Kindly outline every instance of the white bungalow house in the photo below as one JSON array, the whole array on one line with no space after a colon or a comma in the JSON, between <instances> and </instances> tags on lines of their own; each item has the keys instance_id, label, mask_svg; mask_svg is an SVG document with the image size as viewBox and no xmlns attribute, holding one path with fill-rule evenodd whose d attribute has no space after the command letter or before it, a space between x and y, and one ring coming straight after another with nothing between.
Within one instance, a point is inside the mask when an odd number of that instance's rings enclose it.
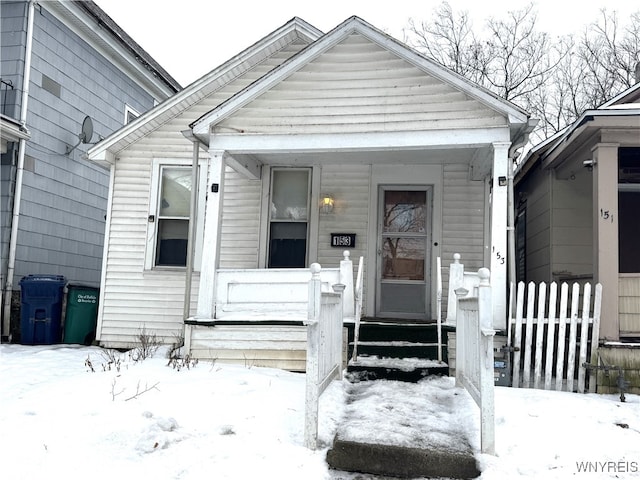
<instances>
[{"instance_id":1,"label":"white bungalow house","mask_svg":"<svg viewBox=\"0 0 640 480\"><path fill-rule=\"evenodd\" d=\"M97 338L105 347L128 347L142 326L169 341L182 332L192 356L294 369L304 368L304 328L295 315L289 318L271 290L243 284L241 272L268 271L272 283L297 270L305 279L312 261L335 269L347 248L353 259L364 256L364 316L371 319L392 319L415 323L433 322L437 315L435 274L438 256L446 266L458 251L469 269L488 266L492 271L494 327L506 328L507 197L512 153L524 143L534 124L523 110L428 59L359 18L353 16L325 34L297 17L92 148L88 158L111 169L111 178ZM195 205L193 275L187 274L189 221L189 205ZM235 315L227 308L230 296L241 297L258 315ZM191 181L193 163L199 165L197 186ZM184 308L185 291L190 292L190 308ZM278 303L271 315L264 305Z\"/></svg>"}]
</instances>

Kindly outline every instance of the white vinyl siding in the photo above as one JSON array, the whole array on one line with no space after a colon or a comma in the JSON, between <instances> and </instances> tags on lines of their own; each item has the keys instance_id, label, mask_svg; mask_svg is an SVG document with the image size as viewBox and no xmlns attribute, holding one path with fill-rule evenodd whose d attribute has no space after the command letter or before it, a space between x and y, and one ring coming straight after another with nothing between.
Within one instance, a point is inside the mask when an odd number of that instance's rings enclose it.
<instances>
[{"instance_id":1,"label":"white vinyl siding","mask_svg":"<svg viewBox=\"0 0 640 480\"><path fill-rule=\"evenodd\" d=\"M216 127L220 132L239 131L247 133L281 133L285 128L287 133L332 133L433 130L460 128L481 128L507 125L503 116L438 79L428 76L421 70L358 34L352 35L291 75L278 85L248 104Z\"/></svg>"},{"instance_id":2,"label":"white vinyl siding","mask_svg":"<svg viewBox=\"0 0 640 480\"><path fill-rule=\"evenodd\" d=\"M248 179L227 166L225 173L225 184L223 206L220 263L220 268L258 268L258 254L260 242L261 181Z\"/></svg>"},{"instance_id":3,"label":"white vinyl siding","mask_svg":"<svg viewBox=\"0 0 640 480\"><path fill-rule=\"evenodd\" d=\"M106 271L103 296L101 324L98 338L104 346L117 347L131 346L142 327L161 338L171 341L181 332L182 309L184 293L184 269L180 272L146 272L144 267L147 236L147 221L150 199L151 161L145 158L129 156L116 161L114 187L110 220L110 236L106 254ZM191 301L194 308L197 297L197 277L195 275Z\"/></svg>"},{"instance_id":4,"label":"white vinyl siding","mask_svg":"<svg viewBox=\"0 0 640 480\"><path fill-rule=\"evenodd\" d=\"M331 233L356 233L356 244L355 248L348 249L354 268L354 282L360 255L365 257L365 279L366 275L368 236L368 228L371 170L369 165L330 164L322 166L320 191L332 193L335 202L332 214L319 214L318 257L318 264L336 267L343 258L344 248L330 247Z\"/></svg>"},{"instance_id":5,"label":"white vinyl siding","mask_svg":"<svg viewBox=\"0 0 640 480\"><path fill-rule=\"evenodd\" d=\"M481 181L474 181L469 178L469 166L461 164L445 164L444 168L442 241L441 246L442 264L447 267L453 260L453 253L460 253L466 270L476 270L484 266L485 189L485 183Z\"/></svg>"},{"instance_id":6,"label":"white vinyl siding","mask_svg":"<svg viewBox=\"0 0 640 480\"><path fill-rule=\"evenodd\" d=\"M333 213L319 215L318 262L322 265L336 266L343 257L344 248L330 247L330 233L356 233L356 247L349 250L353 263L357 266L358 258L366 253L367 245L368 216L369 208L369 193L371 177L371 168L367 165L334 164L322 166L320 191L329 192L333 195L335 203Z\"/></svg>"},{"instance_id":7,"label":"white vinyl siding","mask_svg":"<svg viewBox=\"0 0 640 480\"><path fill-rule=\"evenodd\" d=\"M218 363L244 364L247 368L256 367L264 367L281 368L296 371L304 371L306 367L306 326L243 325L233 326L219 325L214 328L199 326L191 326L191 354L192 358L214 359Z\"/></svg>"},{"instance_id":8,"label":"white vinyl siding","mask_svg":"<svg viewBox=\"0 0 640 480\"><path fill-rule=\"evenodd\" d=\"M160 157L167 158L190 165L193 157L193 144L181 134L192 121L215 107L305 46L305 42L293 42L267 58L262 65L255 66L230 84L237 72L233 72L220 80L222 87L205 97L194 95L194 104L182 112L176 108L175 117L144 136L140 136L133 144L115 154L114 181L108 243L106 247L105 271L97 339L105 346L125 348L134 344L136 336L142 327L169 343L175 341L175 335L182 333L185 278L185 269L170 271L145 270L148 218L151 209L153 160ZM222 266L232 263L242 268L256 267L259 221L260 181L248 181L228 168L227 186L230 193L225 198L227 212L223 224L223 244L234 245L233 252L221 258ZM191 312L195 312L198 296L199 276L196 272L193 277L191 297ZM200 157L204 163L209 155L201 150Z\"/></svg>"},{"instance_id":9,"label":"white vinyl siding","mask_svg":"<svg viewBox=\"0 0 640 480\"><path fill-rule=\"evenodd\" d=\"M449 266L453 261L453 254L459 253L466 270L473 271L485 266L484 260L485 250L484 246L486 218L485 185L484 181L474 181L470 179L468 164L445 164L443 168L442 231L442 238L439 242L443 277L442 295L442 319L446 318L447 312L446 296L448 291Z\"/></svg>"}]
</instances>

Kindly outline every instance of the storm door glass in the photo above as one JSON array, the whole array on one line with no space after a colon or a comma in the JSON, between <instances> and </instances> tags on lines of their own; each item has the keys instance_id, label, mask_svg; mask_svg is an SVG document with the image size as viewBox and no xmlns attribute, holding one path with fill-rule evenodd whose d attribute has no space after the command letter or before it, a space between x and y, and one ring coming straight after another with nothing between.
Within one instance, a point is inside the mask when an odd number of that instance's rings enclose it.
<instances>
[{"instance_id":1,"label":"storm door glass","mask_svg":"<svg viewBox=\"0 0 640 480\"><path fill-rule=\"evenodd\" d=\"M424 190L383 190L382 197L380 228L380 275L378 313L382 316L392 316L424 318L427 311L427 249L429 212L428 211L428 192Z\"/></svg>"}]
</instances>

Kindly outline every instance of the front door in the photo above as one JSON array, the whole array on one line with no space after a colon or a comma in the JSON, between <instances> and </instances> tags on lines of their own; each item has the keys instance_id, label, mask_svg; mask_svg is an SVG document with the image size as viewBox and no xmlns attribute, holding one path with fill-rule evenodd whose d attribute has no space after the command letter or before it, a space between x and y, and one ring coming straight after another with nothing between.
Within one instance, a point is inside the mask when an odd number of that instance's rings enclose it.
<instances>
[{"instance_id":1,"label":"front door","mask_svg":"<svg viewBox=\"0 0 640 480\"><path fill-rule=\"evenodd\" d=\"M415 319L428 319L430 311L430 254L431 191L430 187L389 187L382 186L379 193L378 250L376 312L376 317Z\"/></svg>"}]
</instances>

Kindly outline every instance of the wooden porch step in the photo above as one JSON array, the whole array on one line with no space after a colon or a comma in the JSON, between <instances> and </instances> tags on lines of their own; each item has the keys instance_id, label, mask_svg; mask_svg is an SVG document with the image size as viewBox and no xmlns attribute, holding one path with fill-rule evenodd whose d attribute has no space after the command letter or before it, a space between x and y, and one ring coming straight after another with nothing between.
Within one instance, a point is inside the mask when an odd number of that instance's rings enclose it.
<instances>
[{"instance_id":1,"label":"wooden porch step","mask_svg":"<svg viewBox=\"0 0 640 480\"><path fill-rule=\"evenodd\" d=\"M437 342L419 342L397 341L373 341L369 342L358 342L358 348L359 356L362 355L393 358L419 358L426 359L437 358ZM349 346L353 348L353 341Z\"/></svg>"},{"instance_id":2,"label":"wooden porch step","mask_svg":"<svg viewBox=\"0 0 640 480\"><path fill-rule=\"evenodd\" d=\"M347 375L350 381L354 382L374 380L382 379L409 382L417 382L427 377L434 375L448 375L448 365L444 362L429 359L412 357L399 358L359 355L357 361L352 360L348 363L347 370Z\"/></svg>"},{"instance_id":3,"label":"wooden porch step","mask_svg":"<svg viewBox=\"0 0 640 480\"><path fill-rule=\"evenodd\" d=\"M438 358L438 351L437 347L438 333L436 323L430 323L401 320L379 319L366 319L360 323L358 347L358 353L372 356L400 358L406 357L429 358ZM446 361L447 330L443 328L442 335L443 357ZM350 352L352 351L354 337L353 330L349 330Z\"/></svg>"}]
</instances>

